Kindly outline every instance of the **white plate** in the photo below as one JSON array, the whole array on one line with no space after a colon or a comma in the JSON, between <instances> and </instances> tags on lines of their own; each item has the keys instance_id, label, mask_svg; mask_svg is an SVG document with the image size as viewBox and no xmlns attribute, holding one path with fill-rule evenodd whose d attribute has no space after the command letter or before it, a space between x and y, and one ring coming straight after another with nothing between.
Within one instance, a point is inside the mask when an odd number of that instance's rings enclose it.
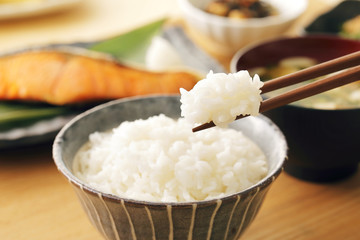
<instances>
[{"instance_id":1,"label":"white plate","mask_svg":"<svg viewBox=\"0 0 360 240\"><path fill-rule=\"evenodd\" d=\"M12 19L32 16L44 14L53 12L66 9L74 6L83 0L24 0L18 2L16 1L12 3L0 3L0 20L8 19Z\"/></svg>"}]
</instances>

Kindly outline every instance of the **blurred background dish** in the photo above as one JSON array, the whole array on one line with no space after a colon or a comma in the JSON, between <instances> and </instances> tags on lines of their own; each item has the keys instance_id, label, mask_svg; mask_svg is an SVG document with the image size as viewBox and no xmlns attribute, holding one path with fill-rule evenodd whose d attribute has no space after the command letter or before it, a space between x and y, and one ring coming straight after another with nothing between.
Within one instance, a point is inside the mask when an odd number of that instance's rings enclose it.
<instances>
[{"instance_id":1,"label":"blurred background dish","mask_svg":"<svg viewBox=\"0 0 360 240\"><path fill-rule=\"evenodd\" d=\"M32 146L48 142L52 140L63 126L74 117L75 111L52 117L42 118L38 116L39 120L35 121L29 120L27 124L21 124L15 122L11 122L11 127L3 126L7 124L1 124L0 133L0 150L7 149L11 149L28 146ZM56 106L53 110L57 111ZM81 112L79 110L77 113Z\"/></svg>"},{"instance_id":2,"label":"blurred background dish","mask_svg":"<svg viewBox=\"0 0 360 240\"><path fill-rule=\"evenodd\" d=\"M0 1L0 20L21 18L46 14L68 9L75 6L83 0L15 0L13 1L9 0Z\"/></svg>"},{"instance_id":3,"label":"blurred background dish","mask_svg":"<svg viewBox=\"0 0 360 240\"><path fill-rule=\"evenodd\" d=\"M225 71L221 65L198 47L188 38L182 28L174 26L161 29L160 33L152 34L147 25L142 28L138 28L134 30L116 37L96 42L80 42L65 44L55 44L30 48L20 49L2 54L0 54L0 57L17 53L40 49L72 49L85 50L91 48L99 52L106 52L113 57L119 59L120 62L131 60L132 64L138 64L145 68L149 67L144 62L144 58L147 57L147 50L152 46L144 44L144 51L140 54L135 51L125 54L123 49L140 49L139 44L127 44L127 40L130 38L133 31L137 31L138 36L140 32L146 32L142 35L142 39L145 43L145 38L151 39L155 36L162 37L165 41L176 49L184 67L193 69L204 75L211 70L215 72L223 72ZM64 108L60 106L28 104L19 102L9 106L10 102L0 101L0 149L9 149L35 145L52 141L57 133L74 115L86 110L89 106L81 106ZM10 116L4 116L4 109L9 109L9 107L18 109L21 108L26 110L43 111L52 111L44 116L35 117L32 112L29 117L24 117L16 121L12 119L10 124L4 124L4 118ZM113 44L115 39L117 44ZM21 117L17 114L17 119ZM37 118L36 122L33 118Z\"/></svg>"},{"instance_id":4,"label":"blurred background dish","mask_svg":"<svg viewBox=\"0 0 360 240\"><path fill-rule=\"evenodd\" d=\"M305 107L295 103L263 113L270 117L280 128L286 136L289 146L289 160L284 170L292 175L302 179L314 181L332 181L342 179L351 175L357 170L359 164L358 147L360 140L360 97L358 104L346 109L337 109ZM232 71L237 71L243 69L252 69L273 66L285 59L296 57L299 65L299 57L313 60L318 63L339 57L360 50L360 42L333 36L316 35L291 38L283 38L267 42L241 50L234 57L231 64ZM279 76L289 73L289 69L283 72L278 72ZM360 87L359 82L355 82L358 91Z\"/></svg>"},{"instance_id":5,"label":"blurred background dish","mask_svg":"<svg viewBox=\"0 0 360 240\"><path fill-rule=\"evenodd\" d=\"M341 2L331 10L319 16L310 24L304 29L306 34L318 34L322 33L325 34L340 35L349 38L356 39L360 40L360 1L356 0L347 0Z\"/></svg>"},{"instance_id":6,"label":"blurred background dish","mask_svg":"<svg viewBox=\"0 0 360 240\"><path fill-rule=\"evenodd\" d=\"M203 1L197 0L178 0L181 9L188 26L200 34L201 34L221 45L226 46L228 54L232 54L241 48L248 44L279 36L285 33L285 32L300 16L305 10L307 6L307 0L292 1L270 0L263 0L274 8L277 14L270 14L269 16L258 18L253 17L240 19L236 19L213 14L205 11L206 7L214 0L207 0Z\"/></svg>"}]
</instances>

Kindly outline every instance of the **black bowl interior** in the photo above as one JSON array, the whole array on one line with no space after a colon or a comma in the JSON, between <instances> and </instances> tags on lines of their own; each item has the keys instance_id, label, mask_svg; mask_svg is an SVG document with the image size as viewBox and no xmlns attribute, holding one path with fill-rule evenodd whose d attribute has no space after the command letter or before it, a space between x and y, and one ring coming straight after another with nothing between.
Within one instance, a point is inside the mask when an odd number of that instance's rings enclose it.
<instances>
[{"instance_id":1,"label":"black bowl interior","mask_svg":"<svg viewBox=\"0 0 360 240\"><path fill-rule=\"evenodd\" d=\"M360 1L356 0L347 0L341 2L331 10L319 16L310 24L304 29L306 33L317 33L340 34L342 26L344 22L355 17L360 14Z\"/></svg>"},{"instance_id":2,"label":"black bowl interior","mask_svg":"<svg viewBox=\"0 0 360 240\"><path fill-rule=\"evenodd\" d=\"M309 36L290 38L284 38L264 43L249 49L246 49L238 53L234 58L236 63L234 71L245 70L257 67L261 67L276 63L285 58L289 57L300 56L312 58L319 62L323 62L329 60L360 50L360 41L345 39L334 36L324 35L309 35Z\"/></svg>"}]
</instances>

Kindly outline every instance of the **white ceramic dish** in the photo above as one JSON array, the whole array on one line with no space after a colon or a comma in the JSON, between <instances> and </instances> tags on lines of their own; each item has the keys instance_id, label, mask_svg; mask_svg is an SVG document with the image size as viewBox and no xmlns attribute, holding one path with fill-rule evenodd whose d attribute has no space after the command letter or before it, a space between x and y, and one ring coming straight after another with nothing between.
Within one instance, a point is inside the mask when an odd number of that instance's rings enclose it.
<instances>
[{"instance_id":1,"label":"white ceramic dish","mask_svg":"<svg viewBox=\"0 0 360 240\"><path fill-rule=\"evenodd\" d=\"M284 33L305 10L308 2L307 0L288 1L278 0L264 0L272 5L279 11L279 15L262 18L255 18L243 20L237 20L206 13L203 9L213 0L178 0L179 5L183 13L185 19L188 25L204 36L214 41L227 47L230 53L233 53L247 44L261 40L261 41L278 36Z\"/></svg>"},{"instance_id":2,"label":"white ceramic dish","mask_svg":"<svg viewBox=\"0 0 360 240\"><path fill-rule=\"evenodd\" d=\"M25 1L9 3L0 3L0 20L21 18L45 14L57 11L64 10L68 8L73 7L83 1L81 0L28 0L30 1Z\"/></svg>"}]
</instances>

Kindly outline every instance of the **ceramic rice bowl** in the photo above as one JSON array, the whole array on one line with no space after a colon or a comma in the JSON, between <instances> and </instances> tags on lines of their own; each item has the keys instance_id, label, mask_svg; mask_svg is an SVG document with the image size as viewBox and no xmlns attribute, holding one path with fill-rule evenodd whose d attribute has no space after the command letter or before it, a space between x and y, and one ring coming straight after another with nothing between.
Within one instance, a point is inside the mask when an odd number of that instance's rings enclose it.
<instances>
[{"instance_id":1,"label":"ceramic rice bowl","mask_svg":"<svg viewBox=\"0 0 360 240\"><path fill-rule=\"evenodd\" d=\"M287 150L286 142L280 130L267 118L263 116L245 118L234 123L231 127L242 130L245 134L258 144L265 153L268 159L269 171L266 177L256 184L240 192L222 198L204 201L175 203L149 202L123 198L113 195L104 193L94 189L74 176L72 169L74 155L78 150L88 139L89 134L98 131L105 131L118 126L122 122L126 120L132 121L140 118L144 119L162 113L173 118L178 118L180 114L180 105L179 96L153 96L116 100L96 107L78 116L66 125L56 137L53 148L53 154L54 160L59 170L71 183L81 203L91 222L106 239L237 239L255 218L271 185L282 170Z\"/></svg>"}]
</instances>

